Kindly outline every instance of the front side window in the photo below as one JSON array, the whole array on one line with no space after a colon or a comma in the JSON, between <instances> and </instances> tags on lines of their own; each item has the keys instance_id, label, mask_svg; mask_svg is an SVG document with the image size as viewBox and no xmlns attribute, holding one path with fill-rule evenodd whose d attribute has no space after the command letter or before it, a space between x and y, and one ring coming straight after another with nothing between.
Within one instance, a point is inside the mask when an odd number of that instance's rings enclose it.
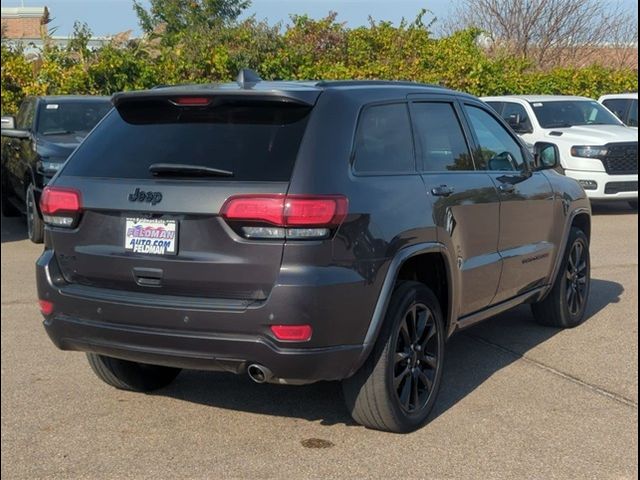
<instances>
[{"instance_id":1,"label":"front side window","mask_svg":"<svg viewBox=\"0 0 640 480\"><path fill-rule=\"evenodd\" d=\"M471 171L475 170L474 164L464 136L462 128L452 104L437 102L422 102L413 104L413 116L416 134L416 139L419 150L419 163L425 171Z\"/></svg>"},{"instance_id":2,"label":"front side window","mask_svg":"<svg viewBox=\"0 0 640 480\"><path fill-rule=\"evenodd\" d=\"M28 100L24 101L20 108L16 118L16 128L24 130L30 130L33 124L33 119L35 112L35 102L32 98Z\"/></svg>"},{"instance_id":3,"label":"front side window","mask_svg":"<svg viewBox=\"0 0 640 480\"><path fill-rule=\"evenodd\" d=\"M516 103L506 102L502 114L502 118L518 133L531 132L533 131L530 119L523 105Z\"/></svg>"},{"instance_id":4,"label":"front side window","mask_svg":"<svg viewBox=\"0 0 640 480\"><path fill-rule=\"evenodd\" d=\"M631 105L627 124L630 126L634 127L638 127L638 100L636 99L637 100L633 100Z\"/></svg>"},{"instance_id":5,"label":"front side window","mask_svg":"<svg viewBox=\"0 0 640 480\"><path fill-rule=\"evenodd\" d=\"M539 123L542 128L566 128L574 126L593 125L620 125L618 118L607 109L597 102L589 100L565 100L561 101L531 102L531 104L534 112Z\"/></svg>"},{"instance_id":6,"label":"front side window","mask_svg":"<svg viewBox=\"0 0 640 480\"><path fill-rule=\"evenodd\" d=\"M604 105L617 116L620 120L624 121L626 116L629 100L625 99L611 99L603 101Z\"/></svg>"},{"instance_id":7,"label":"front side window","mask_svg":"<svg viewBox=\"0 0 640 480\"><path fill-rule=\"evenodd\" d=\"M410 124L407 105L403 103L369 106L362 112L357 131L354 158L354 170L360 173L400 173L414 171L415 165Z\"/></svg>"},{"instance_id":8,"label":"front side window","mask_svg":"<svg viewBox=\"0 0 640 480\"><path fill-rule=\"evenodd\" d=\"M466 105L465 109L469 117L471 127L474 131L479 145L475 156L477 169L496 171L523 171L526 167L526 162L520 145L494 117L482 109L474 106Z\"/></svg>"}]
</instances>

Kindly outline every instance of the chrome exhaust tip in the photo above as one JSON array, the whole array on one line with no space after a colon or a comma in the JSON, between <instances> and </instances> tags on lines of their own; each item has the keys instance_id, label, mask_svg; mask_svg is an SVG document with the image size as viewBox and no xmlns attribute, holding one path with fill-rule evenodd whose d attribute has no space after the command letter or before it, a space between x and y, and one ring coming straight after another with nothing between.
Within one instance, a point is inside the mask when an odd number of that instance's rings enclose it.
<instances>
[{"instance_id":1,"label":"chrome exhaust tip","mask_svg":"<svg viewBox=\"0 0 640 480\"><path fill-rule=\"evenodd\" d=\"M250 364L247 369L248 376L255 382L259 384L268 383L273 377L272 372L267 368L261 365L255 364Z\"/></svg>"}]
</instances>

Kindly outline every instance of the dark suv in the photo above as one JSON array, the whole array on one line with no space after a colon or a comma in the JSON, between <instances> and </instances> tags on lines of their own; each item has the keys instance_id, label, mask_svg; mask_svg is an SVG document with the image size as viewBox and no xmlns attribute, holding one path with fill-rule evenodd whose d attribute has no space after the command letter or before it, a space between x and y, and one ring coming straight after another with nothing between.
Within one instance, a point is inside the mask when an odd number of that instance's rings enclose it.
<instances>
[{"instance_id":1,"label":"dark suv","mask_svg":"<svg viewBox=\"0 0 640 480\"><path fill-rule=\"evenodd\" d=\"M27 231L29 239L35 243L42 243L44 234L44 225L38 206L42 190L70 154L97 123L112 107L108 97L90 96L51 96L37 97L31 96L24 99L16 117L2 117L2 158L1 162L2 184L1 196L2 214L8 216L24 214L27 221Z\"/></svg>"},{"instance_id":2,"label":"dark suv","mask_svg":"<svg viewBox=\"0 0 640 480\"><path fill-rule=\"evenodd\" d=\"M183 368L246 373L257 383L301 384L325 380L342 380L347 406L356 422L377 429L406 433L423 425L436 399L442 374L445 342L454 332L520 304L530 303L539 322L558 327L574 327L583 321L589 289L590 204L579 184L556 173L553 145L533 156L492 109L472 96L422 84L378 81L264 82L244 71L237 84L171 87L114 95L113 109L85 140L45 190L40 204L47 224L44 253L37 262L38 292L46 330L59 349L85 351L96 376L116 388L143 391L166 387Z\"/></svg>"}]
</instances>

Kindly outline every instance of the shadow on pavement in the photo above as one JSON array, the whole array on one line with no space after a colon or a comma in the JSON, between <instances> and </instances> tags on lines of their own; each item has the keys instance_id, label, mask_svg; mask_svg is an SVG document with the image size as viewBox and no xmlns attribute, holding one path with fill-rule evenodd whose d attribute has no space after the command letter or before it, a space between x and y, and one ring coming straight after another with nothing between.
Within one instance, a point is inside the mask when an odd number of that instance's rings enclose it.
<instances>
[{"instance_id":1,"label":"shadow on pavement","mask_svg":"<svg viewBox=\"0 0 640 480\"><path fill-rule=\"evenodd\" d=\"M627 201L611 201L613 202L601 203L592 203L592 214L595 215L609 216L620 215L637 214L638 210L631 207Z\"/></svg>"},{"instance_id":2,"label":"shadow on pavement","mask_svg":"<svg viewBox=\"0 0 640 480\"><path fill-rule=\"evenodd\" d=\"M304 386L256 385L246 377L220 373L184 371L171 386L156 393L183 400L209 406L274 416L283 416L319 422L323 425L343 424L351 426L356 425L344 407L340 385L336 382L325 382ZM495 373L516 361L533 348L559 333L559 329L541 326L536 323L528 306L522 306L479 324L453 337L448 344L444 375L441 390L430 419L436 418L454 406L477 388ZM587 321L611 303L617 303L624 288L618 283L593 278ZM486 348L492 344L499 348Z\"/></svg>"},{"instance_id":3,"label":"shadow on pavement","mask_svg":"<svg viewBox=\"0 0 640 480\"><path fill-rule=\"evenodd\" d=\"M24 219L21 217L9 217L1 216L1 243L20 241L27 239L27 228Z\"/></svg>"}]
</instances>

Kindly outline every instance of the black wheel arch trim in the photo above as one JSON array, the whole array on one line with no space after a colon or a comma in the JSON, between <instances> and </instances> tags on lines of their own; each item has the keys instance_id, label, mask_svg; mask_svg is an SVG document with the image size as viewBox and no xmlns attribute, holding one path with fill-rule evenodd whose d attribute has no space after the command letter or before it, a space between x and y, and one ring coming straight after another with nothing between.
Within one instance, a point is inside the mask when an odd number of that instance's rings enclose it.
<instances>
[{"instance_id":1,"label":"black wheel arch trim","mask_svg":"<svg viewBox=\"0 0 640 480\"><path fill-rule=\"evenodd\" d=\"M434 253L444 256L448 285L448 316L444 319L446 325L445 329L447 339L456 329L457 311L454 299L457 283L454 274L454 265L446 246L438 242L426 242L405 247L399 250L390 262L368 329L363 344L362 354L350 374L355 373L367 359L376 342L384 320L397 277L402 267L407 260L418 255Z\"/></svg>"},{"instance_id":2,"label":"black wheel arch trim","mask_svg":"<svg viewBox=\"0 0 640 480\"><path fill-rule=\"evenodd\" d=\"M549 285L538 300L541 301L545 299L551 291L561 267L562 261L568 247L568 242L572 226L574 221L578 215L586 214L591 218L591 209L584 207L580 207L573 210L567 217L560 244L562 248L558 250L550 277Z\"/></svg>"}]
</instances>

